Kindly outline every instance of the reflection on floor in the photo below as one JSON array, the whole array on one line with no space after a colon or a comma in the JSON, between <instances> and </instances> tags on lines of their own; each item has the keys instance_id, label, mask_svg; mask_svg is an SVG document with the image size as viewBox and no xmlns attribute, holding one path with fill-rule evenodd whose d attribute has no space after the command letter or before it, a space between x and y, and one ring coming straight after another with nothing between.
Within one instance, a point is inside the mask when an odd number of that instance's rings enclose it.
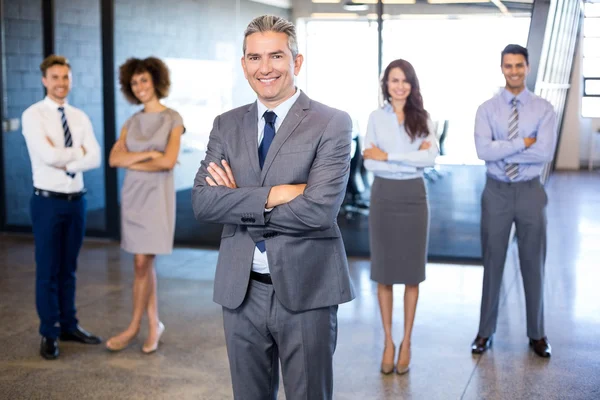
<instances>
[{"instance_id":1,"label":"reflection on floor","mask_svg":"<svg viewBox=\"0 0 600 400\"><path fill-rule=\"evenodd\" d=\"M437 167L436 172L427 182L430 205L430 232L429 255L430 260L480 260L481 254L479 233L480 209L480 198L485 182L485 167L480 165L443 165ZM177 193L176 242L189 245L217 247L220 239L221 226L214 224L199 224L194 220L191 204L191 190L184 190ZM369 257L368 209L362 212L352 212L339 215L338 220L348 254L352 256Z\"/></svg>"},{"instance_id":2,"label":"reflection on floor","mask_svg":"<svg viewBox=\"0 0 600 400\"><path fill-rule=\"evenodd\" d=\"M430 264L421 291L413 339L411 371L405 376L383 376L378 372L383 342L375 286L369 279L369 260L356 258L351 259L351 271L358 295L357 299L339 308L339 339L335 359L335 399L600 399L600 304L598 297L600 243L600 175L583 174L555 174L549 184L549 242L545 297L547 331L555 352L550 360L541 359L530 351L527 344L522 284L516 261L516 246L511 247L505 274L497 336L493 348L482 356L472 356L468 348L477 328L482 271L478 266ZM33 246L30 237L0 236L0 399L232 399L219 307L211 301L216 251L178 248L173 255L158 259L160 317L166 325L164 341L156 355L144 356L140 349L146 334L145 326L138 340L122 353L110 354L101 347L66 343L61 345L62 356L56 361L43 361L38 354L39 341L34 302L34 275ZM130 312L132 271L132 257L121 252L115 242L87 241L81 254L78 275L78 313L82 327L106 337L126 326ZM402 327L402 287L396 287L395 332L398 343Z\"/></svg>"}]
</instances>

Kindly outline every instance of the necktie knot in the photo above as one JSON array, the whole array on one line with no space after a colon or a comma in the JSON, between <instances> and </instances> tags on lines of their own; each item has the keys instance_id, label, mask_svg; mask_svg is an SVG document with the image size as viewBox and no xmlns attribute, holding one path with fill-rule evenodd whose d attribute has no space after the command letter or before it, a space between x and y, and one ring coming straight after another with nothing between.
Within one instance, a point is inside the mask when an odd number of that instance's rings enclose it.
<instances>
[{"instance_id":1,"label":"necktie knot","mask_svg":"<svg viewBox=\"0 0 600 400\"><path fill-rule=\"evenodd\" d=\"M58 107L58 110L62 113L64 113L64 107Z\"/></svg>"},{"instance_id":2,"label":"necktie knot","mask_svg":"<svg viewBox=\"0 0 600 400\"><path fill-rule=\"evenodd\" d=\"M511 101L512 106L515 107L517 106L517 101L518 101L516 97L514 97Z\"/></svg>"},{"instance_id":3,"label":"necktie knot","mask_svg":"<svg viewBox=\"0 0 600 400\"><path fill-rule=\"evenodd\" d=\"M273 111L266 111L263 116L264 119L267 124L274 124L276 120L277 116Z\"/></svg>"}]
</instances>

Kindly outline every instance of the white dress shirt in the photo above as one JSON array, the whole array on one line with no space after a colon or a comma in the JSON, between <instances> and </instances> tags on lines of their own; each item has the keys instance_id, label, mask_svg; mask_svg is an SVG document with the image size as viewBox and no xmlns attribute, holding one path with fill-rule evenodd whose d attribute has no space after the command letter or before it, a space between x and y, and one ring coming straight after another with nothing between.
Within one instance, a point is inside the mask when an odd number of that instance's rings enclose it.
<instances>
[{"instance_id":1,"label":"white dress shirt","mask_svg":"<svg viewBox=\"0 0 600 400\"><path fill-rule=\"evenodd\" d=\"M101 163L101 154L100 147L94 135L93 128L90 120L84 112L66 103L61 105L46 97L45 99L34 104L24 111L22 118L22 132L25 138L32 166L34 188L61 193L76 193L82 191L84 187L82 172L99 167ZM65 137L61 119L61 113L57 108L63 107L72 138L72 147L65 147ZM74 177L67 176L66 172L75 173ZM81 147L85 147L85 156ZM53 145L49 143L48 138L52 141Z\"/></svg>"},{"instance_id":2,"label":"white dress shirt","mask_svg":"<svg viewBox=\"0 0 600 400\"><path fill-rule=\"evenodd\" d=\"M257 102L258 130L258 146L262 141L264 134L265 121L263 116L266 111L273 111L277 116L275 123L275 132L277 133L278 130L291 108L297 100L300 95L301 91L297 89L296 90L295 94L272 110L269 110L268 107L263 104L258 99ZM266 274L270 272L269 268L267 255L268 249L267 245L267 250L263 253L255 246L252 270L259 273ZM264 210L267 212L271 210ZM257 155L258 153L258 147L257 149Z\"/></svg>"}]
</instances>

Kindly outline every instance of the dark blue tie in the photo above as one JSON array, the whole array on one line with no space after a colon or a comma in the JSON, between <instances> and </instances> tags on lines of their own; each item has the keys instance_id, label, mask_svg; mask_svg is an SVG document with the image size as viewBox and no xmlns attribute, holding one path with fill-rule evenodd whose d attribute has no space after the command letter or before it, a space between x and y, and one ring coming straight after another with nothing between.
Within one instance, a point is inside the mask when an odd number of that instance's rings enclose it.
<instances>
[{"instance_id":1,"label":"dark blue tie","mask_svg":"<svg viewBox=\"0 0 600 400\"><path fill-rule=\"evenodd\" d=\"M261 169L262 169L270 147L275 136L275 123L277 116L274 112L270 111L266 111L263 116L265 123L263 139L259 146L258 150L259 164ZM256 243L256 247L263 253L266 251L265 241L261 241Z\"/></svg>"},{"instance_id":2,"label":"dark blue tie","mask_svg":"<svg viewBox=\"0 0 600 400\"><path fill-rule=\"evenodd\" d=\"M61 114L61 120L64 133L64 143L65 147L72 147L72 138L68 124L66 118L64 107L59 107L58 109ZM66 173L69 177L74 178L75 174L74 173L66 172Z\"/></svg>"}]
</instances>

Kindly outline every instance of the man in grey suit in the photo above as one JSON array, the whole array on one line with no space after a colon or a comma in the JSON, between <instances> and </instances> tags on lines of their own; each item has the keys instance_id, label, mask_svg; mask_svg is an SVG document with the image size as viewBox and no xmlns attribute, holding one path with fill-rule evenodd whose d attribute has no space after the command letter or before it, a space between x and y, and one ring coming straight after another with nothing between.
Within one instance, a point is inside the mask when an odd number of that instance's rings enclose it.
<instances>
[{"instance_id":1,"label":"man in grey suit","mask_svg":"<svg viewBox=\"0 0 600 400\"><path fill-rule=\"evenodd\" d=\"M344 246L336 220L344 195L349 173L351 141L351 120L347 114L311 100L294 85L294 77L299 73L304 57L298 53L294 24L274 16L261 16L251 21L245 32L242 65L245 76L258 97L256 102L232 110L217 117L210 136L206 155L196 176L192 196L193 208L197 220L224 224L214 286L214 300L223 306L224 329L235 399L277 399L280 360L287 399L331 399L333 391L332 360L337 338L337 306L354 298Z\"/></svg>"},{"instance_id":2,"label":"man in grey suit","mask_svg":"<svg viewBox=\"0 0 600 400\"><path fill-rule=\"evenodd\" d=\"M508 45L501 54L501 68L506 80L506 88L478 108L475 125L475 144L479 158L486 161L487 171L487 182L482 196L481 237L483 256L484 273L479 332L472 345L472 354L483 354L491 345L497 322L501 284L512 225L515 223L521 273L524 285L529 343L536 354L542 357L551 357L551 347L544 331L543 298L544 269L546 250L546 205L548 200L540 178L544 165L552 160L556 144L556 116L553 106L547 101L530 92L525 85L529 66L527 49L518 45Z\"/></svg>"}]
</instances>

